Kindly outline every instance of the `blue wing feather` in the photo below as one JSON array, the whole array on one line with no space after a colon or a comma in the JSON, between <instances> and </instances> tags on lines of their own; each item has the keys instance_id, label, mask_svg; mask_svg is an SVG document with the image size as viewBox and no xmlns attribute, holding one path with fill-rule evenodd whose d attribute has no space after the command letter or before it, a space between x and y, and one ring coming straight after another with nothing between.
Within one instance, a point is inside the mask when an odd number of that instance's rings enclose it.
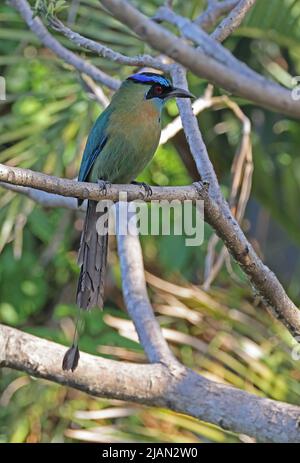
<instances>
[{"instance_id":1,"label":"blue wing feather","mask_svg":"<svg viewBox=\"0 0 300 463\"><path fill-rule=\"evenodd\" d=\"M94 124L89 135L83 155L81 163L78 177L78 181L87 181L90 172L97 158L101 152L107 140L106 130L110 113L106 110L100 115Z\"/></svg>"}]
</instances>

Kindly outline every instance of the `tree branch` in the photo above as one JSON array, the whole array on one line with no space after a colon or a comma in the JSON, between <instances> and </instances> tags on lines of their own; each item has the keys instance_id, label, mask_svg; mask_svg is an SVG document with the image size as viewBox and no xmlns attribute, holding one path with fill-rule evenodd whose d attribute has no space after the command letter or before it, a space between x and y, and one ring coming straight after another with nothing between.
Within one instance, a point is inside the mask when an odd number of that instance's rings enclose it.
<instances>
[{"instance_id":1,"label":"tree branch","mask_svg":"<svg viewBox=\"0 0 300 463\"><path fill-rule=\"evenodd\" d=\"M204 201L205 221L211 225L217 234L223 241L231 254L248 276L250 280L266 304L277 319L281 320L293 336L298 337L300 333L300 311L288 297L276 276L259 258L246 238L238 223L232 214L228 205L223 198L214 170L209 158L208 153L199 129L197 121L191 109L191 104L187 101L179 100L178 104L184 130L198 170L203 181L209 181L209 196L206 189L202 187L199 190L199 195ZM187 83L184 70L180 67L176 67L172 72L173 83L187 89Z\"/></svg>"},{"instance_id":2,"label":"tree branch","mask_svg":"<svg viewBox=\"0 0 300 463\"><path fill-rule=\"evenodd\" d=\"M192 185L184 187L152 187L152 196L144 198L143 189L137 185L111 185L104 196L102 189L96 184L83 182L67 179L63 179L27 169L12 167L0 164L0 180L3 184L18 185L24 187L29 187L53 194L51 198L42 196L41 201L48 200L56 205L57 195L76 198L89 199L97 201L107 199L118 201L120 192L126 192L128 201L132 201L138 199L144 199L145 201L167 199L167 200L178 199L181 201L186 200L197 200L197 192ZM20 190L29 196L33 194L28 190Z\"/></svg>"},{"instance_id":3,"label":"tree branch","mask_svg":"<svg viewBox=\"0 0 300 463\"><path fill-rule=\"evenodd\" d=\"M161 403L161 393L166 387L165 381L167 380L164 367L160 365L138 365L104 359L83 353L79 354L81 358L78 367L74 373L63 371L61 367L62 359L65 353L65 346L60 345L25 333L0 324L0 366L13 368L19 370L24 371L33 376L51 380L61 384L70 386L93 395L101 397L117 398L121 400L130 400L151 405L156 402ZM141 367L145 373L141 376Z\"/></svg>"},{"instance_id":4,"label":"tree branch","mask_svg":"<svg viewBox=\"0 0 300 463\"><path fill-rule=\"evenodd\" d=\"M257 0L240 0L236 6L224 20L220 23L212 34L211 37L217 41L221 42L225 40L236 28L238 28L241 23L248 12L253 6Z\"/></svg>"},{"instance_id":5,"label":"tree branch","mask_svg":"<svg viewBox=\"0 0 300 463\"><path fill-rule=\"evenodd\" d=\"M124 0L101 0L102 4L118 19L130 28L143 40L144 40L155 49L169 56L192 71L193 73L214 83L237 95L244 97L261 105L274 110L279 111L294 117L300 117L300 107L297 101L292 100L290 91L263 78L254 79L245 73L240 73L228 66L207 55L201 50L195 49L158 24L149 19L126 1Z\"/></svg>"},{"instance_id":6,"label":"tree branch","mask_svg":"<svg viewBox=\"0 0 300 463\"><path fill-rule=\"evenodd\" d=\"M46 47L52 50L55 54L74 67L80 72L84 73L113 90L118 89L120 82L106 74L105 73L61 45L48 31L39 18L33 17L33 13L30 6L26 0L9 0L11 5L20 13L24 20L32 31Z\"/></svg>"},{"instance_id":7,"label":"tree branch","mask_svg":"<svg viewBox=\"0 0 300 463\"><path fill-rule=\"evenodd\" d=\"M237 222L232 216L227 205L224 209L208 194L207 186L200 185L196 191L195 186L179 187L152 187L153 193L150 199L144 197L145 201L166 199L170 201L174 199L185 200L193 200L200 199L204 201L205 221L210 224L218 235L223 241L234 258L248 276L257 291L275 315L288 329L293 336L300 336L300 312L289 298L275 275L259 258L241 230ZM10 184L37 188L50 193L54 193L64 196L72 196L83 199L91 199L99 201L104 198L97 185L54 177L24 169L0 165L0 181ZM127 192L129 202L141 198L141 191L138 186L130 185L111 185L104 199L118 200L120 191Z\"/></svg>"},{"instance_id":8,"label":"tree branch","mask_svg":"<svg viewBox=\"0 0 300 463\"><path fill-rule=\"evenodd\" d=\"M60 207L69 209L74 210L78 210L78 203L75 197L65 197L61 195L41 190L42 189L36 189L30 186L21 186L17 184L10 183L0 182L0 186L4 188L14 192L19 193L29 198L45 207L54 208ZM83 207L82 205L80 209Z\"/></svg>"},{"instance_id":9,"label":"tree branch","mask_svg":"<svg viewBox=\"0 0 300 463\"><path fill-rule=\"evenodd\" d=\"M185 65L197 75L207 78L228 90L266 107L277 110L295 117L300 117L300 107L290 96L290 92L279 85L273 83L257 75L257 81L252 80L255 73L230 55L228 50L223 49L222 57L216 48L212 49L209 42L202 40L202 45L206 51L196 50L185 43L180 39L144 16L123 0L114 0L107 2L103 0L103 3L109 11L115 12L117 17L132 27L142 38L146 38L150 45ZM60 57L80 71L90 76L95 80L102 83L115 91L120 83L64 47L50 34L38 18L34 18L29 5L26 0L10 0L11 4L18 10L31 29L44 44ZM142 57L129 58L106 49L107 58L124 60L129 64L133 63L154 65L163 70L167 70L169 65L160 62L156 59L146 56L144 63ZM99 50L102 46L86 38L91 47ZM190 28L194 34L196 26L190 22L185 29L187 34ZM239 62L240 72L236 67ZM220 61L215 60L217 55Z\"/></svg>"},{"instance_id":10,"label":"tree branch","mask_svg":"<svg viewBox=\"0 0 300 463\"><path fill-rule=\"evenodd\" d=\"M225 214L209 195L205 188L200 187L199 192L199 198L204 200L205 221L210 224L218 236L222 239L232 256L248 276L253 285L266 304L271 310L275 317L283 323L294 337L299 339L300 333L300 311L290 299L276 276L260 259L249 242L246 238L239 225L228 209L229 213Z\"/></svg>"},{"instance_id":11,"label":"tree branch","mask_svg":"<svg viewBox=\"0 0 300 463\"><path fill-rule=\"evenodd\" d=\"M75 44L80 47L87 49L111 61L130 66L134 66L149 67L160 70L167 73L170 71L170 66L158 58L154 58L149 55L144 55L129 57L113 50L99 43L85 37L65 26L58 18L50 17L50 24L52 28L62 34Z\"/></svg>"},{"instance_id":12,"label":"tree branch","mask_svg":"<svg viewBox=\"0 0 300 463\"><path fill-rule=\"evenodd\" d=\"M234 56L230 51L225 48L217 41L200 28L193 22L186 18L177 14L172 10L163 6L158 9L156 14L153 19L156 21L165 21L177 27L182 36L198 45L197 50L204 52L206 56L211 57L220 63L235 70L238 73L246 74L254 79L262 80L264 78L236 58Z\"/></svg>"},{"instance_id":13,"label":"tree branch","mask_svg":"<svg viewBox=\"0 0 300 463\"><path fill-rule=\"evenodd\" d=\"M209 184L210 195L220 204L224 202L215 172L207 151L207 149L198 126L198 122L193 112L191 104L183 99L178 99L177 102L185 134L200 177L204 181L208 182ZM172 71L172 80L175 86L186 89L188 88L186 76L186 72L182 67L177 65Z\"/></svg>"},{"instance_id":14,"label":"tree branch","mask_svg":"<svg viewBox=\"0 0 300 463\"><path fill-rule=\"evenodd\" d=\"M177 116L162 130L159 145L162 145L166 143L176 135L183 127L181 116ZM211 107L213 103L212 90L212 86L209 85L205 92L203 97L199 98L192 103L192 110L194 115L197 115L206 109Z\"/></svg>"},{"instance_id":15,"label":"tree branch","mask_svg":"<svg viewBox=\"0 0 300 463\"><path fill-rule=\"evenodd\" d=\"M186 18L177 14L172 10L164 6L159 8L153 20L165 21L176 26L183 37L193 42L198 46L196 50L204 52L207 57L211 57L228 68L237 72L240 76L245 75L253 80L252 85L257 85L258 81L265 84L278 86L278 85L266 79L250 68L244 63L240 61L228 50L222 46L219 42L221 42L232 33L235 28L241 23L237 22L242 20L241 8L236 8L233 13L228 16L228 20L222 29L222 34L213 38L213 34L209 35L201 29L193 22Z\"/></svg>"},{"instance_id":16,"label":"tree branch","mask_svg":"<svg viewBox=\"0 0 300 463\"><path fill-rule=\"evenodd\" d=\"M240 61L228 50L221 45L221 42L225 40L240 24L244 16L243 15L250 9L249 3L253 4L255 0L246 0L247 11L243 0L232 12L222 23L222 28L219 30L223 32L215 34L216 30L213 34L209 35L201 29L193 22L186 18L177 14L172 10L164 6L159 8L153 20L165 21L176 26L181 33L182 36L192 41L198 46L197 50L202 50L206 55L212 57L219 62L229 67L234 69L239 73L243 73L256 80L264 81L270 84L272 83L266 80L259 74Z\"/></svg>"},{"instance_id":17,"label":"tree branch","mask_svg":"<svg viewBox=\"0 0 300 463\"><path fill-rule=\"evenodd\" d=\"M262 441L279 442L300 442L299 420L300 408L295 406L255 396L246 392L208 380L183 366L171 371L162 364L138 365L125 362L118 362L82 353L80 364L74 373L61 371L61 360L65 351L65 347L0 324L0 366L27 372L31 376L45 379L83 391L94 396L123 400L171 409L220 426L231 431L250 435Z\"/></svg>"},{"instance_id":18,"label":"tree branch","mask_svg":"<svg viewBox=\"0 0 300 463\"><path fill-rule=\"evenodd\" d=\"M153 312L146 289L142 252L138 236L130 235L121 235L117 234L118 246L118 252L122 275L122 280L123 294L128 312L135 325L140 341L145 351L150 362L159 362L170 366L169 368L179 366L177 361L171 352L162 334L161 330Z\"/></svg>"},{"instance_id":19,"label":"tree branch","mask_svg":"<svg viewBox=\"0 0 300 463\"><path fill-rule=\"evenodd\" d=\"M208 6L206 10L197 17L194 22L204 30L210 29L218 20L222 16L229 12L238 4L239 0L224 0L220 2L208 2Z\"/></svg>"},{"instance_id":20,"label":"tree branch","mask_svg":"<svg viewBox=\"0 0 300 463\"><path fill-rule=\"evenodd\" d=\"M232 176L231 189L228 201L232 213L239 223L242 222L251 192L253 168L251 133L251 122L248 117L244 114L237 104L231 100L225 95L212 98L212 104L226 107L232 111L237 118L242 124L242 135L239 147L235 154L231 168ZM224 262L230 270L229 273L235 278L231 268L229 256L227 250L223 247L215 262L216 247L219 240L216 235L212 235L208 243L208 251L205 260L205 265L203 289L208 290L211 284L216 277Z\"/></svg>"}]
</instances>

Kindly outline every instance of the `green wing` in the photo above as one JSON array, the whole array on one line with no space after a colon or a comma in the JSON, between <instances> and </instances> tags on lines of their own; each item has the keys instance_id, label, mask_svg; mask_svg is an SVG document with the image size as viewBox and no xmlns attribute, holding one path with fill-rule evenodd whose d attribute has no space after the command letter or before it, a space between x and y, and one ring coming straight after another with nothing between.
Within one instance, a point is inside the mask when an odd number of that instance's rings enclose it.
<instances>
[{"instance_id":1,"label":"green wing","mask_svg":"<svg viewBox=\"0 0 300 463\"><path fill-rule=\"evenodd\" d=\"M108 107L98 118L94 124L89 135L83 155L81 163L78 177L78 181L87 181L90 172L94 164L96 159L101 152L107 140L106 130L108 125L109 118L110 112Z\"/></svg>"}]
</instances>

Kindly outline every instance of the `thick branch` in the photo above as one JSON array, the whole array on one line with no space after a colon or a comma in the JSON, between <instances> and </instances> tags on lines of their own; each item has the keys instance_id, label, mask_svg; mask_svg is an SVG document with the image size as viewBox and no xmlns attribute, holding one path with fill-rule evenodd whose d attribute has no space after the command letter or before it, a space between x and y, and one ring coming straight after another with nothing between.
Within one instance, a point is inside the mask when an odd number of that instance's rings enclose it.
<instances>
[{"instance_id":1,"label":"thick branch","mask_svg":"<svg viewBox=\"0 0 300 463\"><path fill-rule=\"evenodd\" d=\"M170 350L163 336L158 323L155 317L147 294L142 254L141 247L138 236L128 235L121 235L117 234L118 244L118 252L122 275L122 280L123 294L128 312L135 325L141 343L145 351L150 362L160 362L170 366L176 366L177 362Z\"/></svg>"},{"instance_id":2,"label":"thick branch","mask_svg":"<svg viewBox=\"0 0 300 463\"><path fill-rule=\"evenodd\" d=\"M61 371L61 360L65 351L64 346L21 332L15 329L0 325L0 366L7 367L27 372L29 375L49 380L63 385L67 385L98 397L104 397L162 407L190 415L202 420L210 422L235 432L247 434L263 441L282 442L300 442L300 431L299 426L300 408L298 407L255 396L231 387L210 381L183 367L171 373L167 367L161 364L137 365L124 362L118 362L82 353L80 363L75 373Z\"/></svg>"},{"instance_id":3,"label":"thick branch","mask_svg":"<svg viewBox=\"0 0 300 463\"><path fill-rule=\"evenodd\" d=\"M48 192L40 189L36 189L30 186L21 186L17 184L10 183L0 182L0 186L14 192L19 193L29 198L45 207L54 208L60 207L74 210L78 210L78 203L75 197L62 196L58 194Z\"/></svg>"},{"instance_id":4,"label":"thick branch","mask_svg":"<svg viewBox=\"0 0 300 463\"><path fill-rule=\"evenodd\" d=\"M160 7L153 19L167 22L176 26L183 37L195 43L200 51L204 52L207 57L211 57L217 61L240 74L245 74L254 79L262 81L264 78L239 60L227 49L223 47L220 43L198 27L195 23L184 17L177 14L172 10L166 7Z\"/></svg>"},{"instance_id":5,"label":"thick branch","mask_svg":"<svg viewBox=\"0 0 300 463\"><path fill-rule=\"evenodd\" d=\"M103 84L112 90L116 90L120 84L118 80L113 78L78 56L63 46L51 35L38 17L33 17L33 13L27 1L25 0L9 0L12 6L19 11L24 20L32 31L40 40L43 44L66 62L73 66L80 72L87 74L95 80Z\"/></svg>"},{"instance_id":6,"label":"thick branch","mask_svg":"<svg viewBox=\"0 0 300 463\"><path fill-rule=\"evenodd\" d=\"M226 215L208 194L207 189L201 186L199 190L199 198L204 199L205 221L211 225L217 234L223 241L233 257L248 276L253 285L266 304L270 307L274 315L278 319L287 327L291 334L299 339L300 333L300 311L290 299L276 276L258 257L250 243L246 238L239 225L230 212Z\"/></svg>"},{"instance_id":7,"label":"thick branch","mask_svg":"<svg viewBox=\"0 0 300 463\"><path fill-rule=\"evenodd\" d=\"M42 190L53 195L51 199L47 198L56 205L57 195L68 197L74 197L84 199L90 199L98 201L102 199L110 199L116 201L120 199L119 196L120 192L126 192L128 201L138 199L145 199L145 201L167 199L167 200L178 199L182 201L188 199L193 200L197 199L197 192L193 186L179 187L152 187L152 194L150 198L144 198L144 194L143 188L135 185L112 185L107 190L105 196L97 184L74 181L75 180L64 179L25 169L14 167L10 167L0 163L0 182L6 183L12 185L18 185L24 187L30 187L35 189ZM20 190L31 197L35 200L34 195L27 190ZM42 198L42 201L46 200L46 198ZM73 203L69 205L73 208Z\"/></svg>"},{"instance_id":8,"label":"thick branch","mask_svg":"<svg viewBox=\"0 0 300 463\"><path fill-rule=\"evenodd\" d=\"M199 49L195 49L158 24L149 19L126 1L122 0L101 0L103 5L118 19L132 29L140 38L144 40L155 49L169 56L189 69L198 76L203 77L235 94L246 98L268 108L296 117L300 118L300 104L292 99L290 91L265 79L254 79L245 73L240 73L225 64L219 62Z\"/></svg>"},{"instance_id":9,"label":"thick branch","mask_svg":"<svg viewBox=\"0 0 300 463\"><path fill-rule=\"evenodd\" d=\"M98 358L84 353L80 353L80 361L75 373L64 372L61 367L62 359L65 353L65 346L60 345L25 333L0 324L0 366L12 368L26 372L31 375L42 378L51 380L61 384L70 386L96 396L114 398L122 400L130 400L147 404L162 404L161 397L166 386L166 379L165 369L159 365L138 365ZM144 373L141 375L141 368Z\"/></svg>"}]
</instances>

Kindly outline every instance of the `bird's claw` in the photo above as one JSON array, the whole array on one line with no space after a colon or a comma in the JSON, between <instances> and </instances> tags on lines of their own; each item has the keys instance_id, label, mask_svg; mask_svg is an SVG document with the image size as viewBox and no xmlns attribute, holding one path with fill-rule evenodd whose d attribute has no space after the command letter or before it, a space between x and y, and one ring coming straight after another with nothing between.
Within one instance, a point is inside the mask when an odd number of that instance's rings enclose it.
<instances>
[{"instance_id":1,"label":"bird's claw","mask_svg":"<svg viewBox=\"0 0 300 463\"><path fill-rule=\"evenodd\" d=\"M142 182L132 181L131 183L135 185L141 186L144 190L145 194L145 197L148 198L152 196L153 192L151 186L144 182Z\"/></svg>"},{"instance_id":2,"label":"bird's claw","mask_svg":"<svg viewBox=\"0 0 300 463\"><path fill-rule=\"evenodd\" d=\"M203 195L203 193L207 193L209 188L209 182L207 181L200 181L196 182L193 182L193 186L194 186L196 190L200 197L201 196Z\"/></svg>"},{"instance_id":3,"label":"bird's claw","mask_svg":"<svg viewBox=\"0 0 300 463\"><path fill-rule=\"evenodd\" d=\"M107 193L107 189L111 187L111 182L105 180L99 179L98 178L97 183L100 189L100 192L104 194L105 196Z\"/></svg>"}]
</instances>

